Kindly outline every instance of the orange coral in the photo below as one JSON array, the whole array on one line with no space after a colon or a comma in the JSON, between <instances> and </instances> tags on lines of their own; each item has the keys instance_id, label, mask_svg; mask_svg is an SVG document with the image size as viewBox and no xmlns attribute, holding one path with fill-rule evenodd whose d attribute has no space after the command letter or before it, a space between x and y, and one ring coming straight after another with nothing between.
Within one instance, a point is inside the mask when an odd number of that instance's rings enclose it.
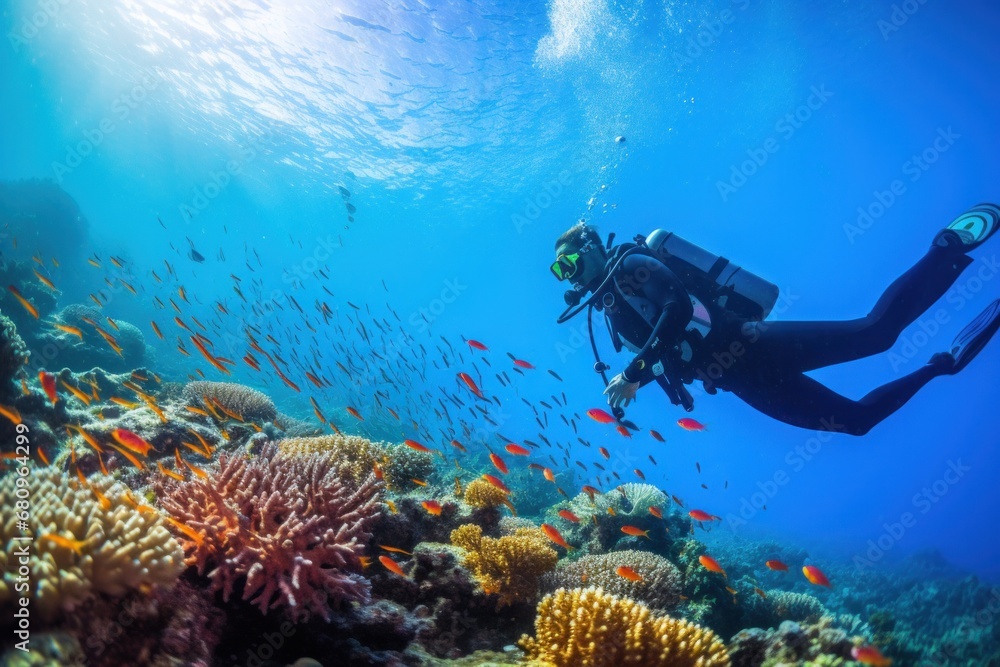
<instances>
[{"instance_id":1,"label":"orange coral","mask_svg":"<svg viewBox=\"0 0 1000 667\"><path fill-rule=\"evenodd\" d=\"M466 524L454 530L451 534L452 543L464 549L466 553L463 564L474 573L485 592L498 594L500 607L517 601L533 600L537 594L540 577L555 567L558 557L538 528L520 528L511 535L498 538L483 537L481 528L474 524Z\"/></svg>"}]
</instances>

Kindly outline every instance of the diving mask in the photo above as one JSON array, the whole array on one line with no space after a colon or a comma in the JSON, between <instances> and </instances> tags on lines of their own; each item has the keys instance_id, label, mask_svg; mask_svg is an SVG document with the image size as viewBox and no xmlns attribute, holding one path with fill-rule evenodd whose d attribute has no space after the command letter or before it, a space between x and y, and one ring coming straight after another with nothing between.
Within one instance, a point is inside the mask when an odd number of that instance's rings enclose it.
<instances>
[{"instance_id":1,"label":"diving mask","mask_svg":"<svg viewBox=\"0 0 1000 667\"><path fill-rule=\"evenodd\" d=\"M572 278L579 270L580 266L579 262L581 257L594 248L593 244L589 242L576 253L568 254L560 254L554 263L550 266L550 270L558 280L563 281Z\"/></svg>"}]
</instances>

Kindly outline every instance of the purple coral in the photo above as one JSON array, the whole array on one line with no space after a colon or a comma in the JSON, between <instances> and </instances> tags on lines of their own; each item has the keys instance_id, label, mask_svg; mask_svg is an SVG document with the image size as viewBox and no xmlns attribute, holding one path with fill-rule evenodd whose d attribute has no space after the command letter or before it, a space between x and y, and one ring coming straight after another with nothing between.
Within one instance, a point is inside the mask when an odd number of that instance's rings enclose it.
<instances>
[{"instance_id":1,"label":"purple coral","mask_svg":"<svg viewBox=\"0 0 1000 667\"><path fill-rule=\"evenodd\" d=\"M182 536L188 565L195 565L201 575L207 571L213 590L221 590L227 602L237 582L245 577L242 596L266 614L271 608L286 607L293 620L304 620L317 613L329 622L332 610L345 602L369 600L370 584L361 574L361 556L379 512L379 482L372 476L356 485L349 484L340 475L334 459L329 453L300 456L278 455L276 446L270 445L251 459L246 452L220 456L219 472L206 478L177 483L166 480L159 483L163 507L177 520L204 536L200 541Z\"/></svg>"}]
</instances>

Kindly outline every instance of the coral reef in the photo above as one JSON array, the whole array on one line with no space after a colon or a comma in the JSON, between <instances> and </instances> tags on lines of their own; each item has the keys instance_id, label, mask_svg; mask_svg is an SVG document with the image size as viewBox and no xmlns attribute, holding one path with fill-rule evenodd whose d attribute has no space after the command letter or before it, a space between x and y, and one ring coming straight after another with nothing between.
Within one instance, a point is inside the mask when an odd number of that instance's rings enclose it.
<instances>
[{"instance_id":1,"label":"coral reef","mask_svg":"<svg viewBox=\"0 0 1000 667\"><path fill-rule=\"evenodd\" d=\"M156 512L141 512L123 499L125 489L108 478L96 476L88 480L92 488L81 485L64 473L48 468L34 470L26 477L31 504L31 519L36 537L30 559L32 613L49 622L66 612L72 611L98 593L118 598L134 590L173 586L184 566L181 547L165 527L164 519ZM14 596L16 568L13 550L0 553L0 563L4 576L0 589L0 602L10 604ZM7 476L0 481L0 507L15 507L18 476ZM18 530L15 512L8 512L0 531L0 543L10 544L23 532Z\"/></svg>"},{"instance_id":2,"label":"coral reef","mask_svg":"<svg viewBox=\"0 0 1000 667\"><path fill-rule=\"evenodd\" d=\"M419 487L415 480L426 482L434 470L434 457L432 453L418 451L404 445L398 445L388 446L382 445L383 453L381 460L386 482L388 488L396 492L404 492Z\"/></svg>"},{"instance_id":3,"label":"coral reef","mask_svg":"<svg viewBox=\"0 0 1000 667\"><path fill-rule=\"evenodd\" d=\"M14 379L28 361L30 353L27 346L19 335L15 323L0 311L0 396L5 397L9 396L15 392Z\"/></svg>"},{"instance_id":4,"label":"coral reef","mask_svg":"<svg viewBox=\"0 0 1000 667\"><path fill-rule=\"evenodd\" d=\"M474 572L483 590L489 594L498 594L498 606L510 605L516 602L531 602L536 598L541 576L555 567L558 555L538 528L521 528L511 535L498 538L484 537L482 528L475 524L466 524L451 532L451 542L467 551L462 563Z\"/></svg>"},{"instance_id":5,"label":"coral reef","mask_svg":"<svg viewBox=\"0 0 1000 667\"><path fill-rule=\"evenodd\" d=\"M359 436L335 434L310 437L290 438L279 441L278 446L283 455L301 456L313 454L328 454L337 462L342 478L354 482L364 479L373 472L375 463L383 458L384 450L382 446L367 439Z\"/></svg>"},{"instance_id":6,"label":"coral reef","mask_svg":"<svg viewBox=\"0 0 1000 667\"><path fill-rule=\"evenodd\" d=\"M776 616L781 619L804 623L814 623L824 616L829 615L829 611L818 599L811 595L793 592L776 590L769 590L766 598L770 602Z\"/></svg>"},{"instance_id":7,"label":"coral reef","mask_svg":"<svg viewBox=\"0 0 1000 667\"><path fill-rule=\"evenodd\" d=\"M535 624L536 637L522 637L521 644L529 659L560 667L617 667L624 664L653 667L668 665L672 667L729 667L730 659L725 646L712 632L685 621L656 615L642 604L607 594L601 589L588 588L573 590L560 589L542 599Z\"/></svg>"},{"instance_id":8,"label":"coral reef","mask_svg":"<svg viewBox=\"0 0 1000 667\"><path fill-rule=\"evenodd\" d=\"M189 403L204 405L206 396L218 405L240 416L243 420L255 422L266 421L273 421L277 415L277 410L272 400L265 394L250 387L236 383L222 382L196 381L187 383L184 389L184 397ZM214 404L211 408L217 410Z\"/></svg>"},{"instance_id":9,"label":"coral reef","mask_svg":"<svg viewBox=\"0 0 1000 667\"><path fill-rule=\"evenodd\" d=\"M785 621L778 628L766 631L758 629L742 630L730 642L729 647L733 667L777 667L790 664L827 665L831 667L850 663L853 643L844 631L835 627L831 618L825 616L815 623L804 626L792 621Z\"/></svg>"},{"instance_id":10,"label":"coral reef","mask_svg":"<svg viewBox=\"0 0 1000 667\"><path fill-rule=\"evenodd\" d=\"M242 597L256 605L262 613L281 607L295 620L304 620L315 614L329 621L333 609L346 602L369 600L369 582L361 576L361 556L379 512L379 483L372 475L355 485L345 479L331 453L293 456L279 455L276 447L269 445L251 459L246 452L220 456L218 472L205 479L194 479L180 484L169 479L156 482L163 507L196 535L185 534L183 541L188 564L195 565L199 574L207 573L213 590L222 591L224 601L230 598L238 582L243 582Z\"/></svg>"},{"instance_id":11,"label":"coral reef","mask_svg":"<svg viewBox=\"0 0 1000 667\"><path fill-rule=\"evenodd\" d=\"M598 587L612 595L631 598L653 609L668 611L674 608L680 602L681 578L679 570L668 560L654 553L635 551L621 551L600 555L588 555L575 560L561 562L556 570L544 576L542 580L542 589L548 592L559 588ZM641 577L641 581L631 581L617 574L616 570L622 566L631 568Z\"/></svg>"},{"instance_id":12,"label":"coral reef","mask_svg":"<svg viewBox=\"0 0 1000 667\"><path fill-rule=\"evenodd\" d=\"M507 494L503 491L483 479L478 478L473 480L466 486L463 499L470 507L481 508L497 507L507 502Z\"/></svg>"},{"instance_id":13,"label":"coral reef","mask_svg":"<svg viewBox=\"0 0 1000 667\"><path fill-rule=\"evenodd\" d=\"M323 430L321 424L319 427L316 422L305 420L283 413L279 411L273 421L274 425L280 429L282 437L291 438L296 438L316 436L321 435Z\"/></svg>"}]
</instances>

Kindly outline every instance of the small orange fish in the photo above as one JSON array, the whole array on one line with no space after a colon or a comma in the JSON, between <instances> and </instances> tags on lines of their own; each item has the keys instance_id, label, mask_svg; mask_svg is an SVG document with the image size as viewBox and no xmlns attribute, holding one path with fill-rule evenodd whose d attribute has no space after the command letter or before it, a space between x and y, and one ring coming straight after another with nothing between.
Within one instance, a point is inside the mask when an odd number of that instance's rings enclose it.
<instances>
[{"instance_id":1,"label":"small orange fish","mask_svg":"<svg viewBox=\"0 0 1000 667\"><path fill-rule=\"evenodd\" d=\"M892 664L893 660L882 655L878 648L871 646L863 646L859 647L853 647L851 651L851 655L854 660L864 665L868 665L874 667L888 667Z\"/></svg>"},{"instance_id":2,"label":"small orange fish","mask_svg":"<svg viewBox=\"0 0 1000 667\"><path fill-rule=\"evenodd\" d=\"M162 463L163 462L157 461L157 467L161 473L175 480L179 481L183 481L184 477L177 473L166 468Z\"/></svg>"},{"instance_id":3,"label":"small orange fish","mask_svg":"<svg viewBox=\"0 0 1000 667\"><path fill-rule=\"evenodd\" d=\"M610 455L609 451L605 448L603 447L599 447L599 452L606 460L610 460Z\"/></svg>"},{"instance_id":4,"label":"small orange fish","mask_svg":"<svg viewBox=\"0 0 1000 667\"><path fill-rule=\"evenodd\" d=\"M392 513L393 514L399 513L398 512L398 510L393 500L385 500L386 503Z\"/></svg>"},{"instance_id":5,"label":"small orange fish","mask_svg":"<svg viewBox=\"0 0 1000 667\"><path fill-rule=\"evenodd\" d=\"M559 531L553 526L549 524L543 523L540 527L546 537L555 544L569 550L575 550L572 546L567 543Z\"/></svg>"},{"instance_id":6,"label":"small orange fish","mask_svg":"<svg viewBox=\"0 0 1000 667\"><path fill-rule=\"evenodd\" d=\"M467 339L466 342L471 348L481 351L488 351L488 347L482 343L476 340L471 339Z\"/></svg>"},{"instance_id":7,"label":"small orange fish","mask_svg":"<svg viewBox=\"0 0 1000 667\"><path fill-rule=\"evenodd\" d=\"M654 506L649 506L648 510L650 514L659 519L663 518L662 510L658 507Z\"/></svg>"},{"instance_id":8,"label":"small orange fish","mask_svg":"<svg viewBox=\"0 0 1000 667\"><path fill-rule=\"evenodd\" d=\"M628 438L632 438L631 432L623 425L620 424L616 426L616 431L622 436Z\"/></svg>"},{"instance_id":9,"label":"small orange fish","mask_svg":"<svg viewBox=\"0 0 1000 667\"><path fill-rule=\"evenodd\" d=\"M458 373L458 377L469 389L473 394L480 398L485 399L484 395L471 376L463 372Z\"/></svg>"},{"instance_id":10,"label":"small orange fish","mask_svg":"<svg viewBox=\"0 0 1000 667\"><path fill-rule=\"evenodd\" d=\"M558 510L557 514L562 518L573 523L579 523L580 519L572 512L566 509Z\"/></svg>"},{"instance_id":11,"label":"small orange fish","mask_svg":"<svg viewBox=\"0 0 1000 667\"><path fill-rule=\"evenodd\" d=\"M530 369L535 369L535 366L528 362L524 360L518 359L513 359L513 363L517 366L521 368Z\"/></svg>"},{"instance_id":12,"label":"small orange fish","mask_svg":"<svg viewBox=\"0 0 1000 667\"><path fill-rule=\"evenodd\" d=\"M807 580L814 585L823 586L830 588L832 587L827 577L817 566L807 565L802 568L803 573Z\"/></svg>"},{"instance_id":13,"label":"small orange fish","mask_svg":"<svg viewBox=\"0 0 1000 667\"><path fill-rule=\"evenodd\" d=\"M116 428L111 434L115 441L131 451L143 456L147 456L149 451L155 448L148 442L136 434L126 429L120 428Z\"/></svg>"},{"instance_id":14,"label":"small orange fish","mask_svg":"<svg viewBox=\"0 0 1000 667\"><path fill-rule=\"evenodd\" d=\"M688 512L688 514L691 518L697 521L702 522L708 521L721 520L721 517L714 515L712 515L702 510L698 509L694 509Z\"/></svg>"},{"instance_id":15,"label":"small orange fish","mask_svg":"<svg viewBox=\"0 0 1000 667\"><path fill-rule=\"evenodd\" d=\"M18 410L12 406L0 405L0 415L6 418L15 425L21 424L23 420Z\"/></svg>"},{"instance_id":16,"label":"small orange fish","mask_svg":"<svg viewBox=\"0 0 1000 667\"><path fill-rule=\"evenodd\" d=\"M678 425L685 430L690 431L702 431L706 429L706 426L694 419L690 418L682 418L677 421Z\"/></svg>"},{"instance_id":17,"label":"small orange fish","mask_svg":"<svg viewBox=\"0 0 1000 667\"><path fill-rule=\"evenodd\" d=\"M62 380L60 382L64 387L67 390L75 397L86 405L90 404L91 400L90 396Z\"/></svg>"},{"instance_id":18,"label":"small orange fish","mask_svg":"<svg viewBox=\"0 0 1000 667\"><path fill-rule=\"evenodd\" d=\"M621 532L627 535L636 537L640 536L649 539L648 530L643 530L637 527L629 525L621 527Z\"/></svg>"},{"instance_id":19,"label":"small orange fish","mask_svg":"<svg viewBox=\"0 0 1000 667\"><path fill-rule=\"evenodd\" d=\"M422 507L429 513L435 516L439 516L442 512L442 505L437 501L431 500L421 502Z\"/></svg>"},{"instance_id":20,"label":"small orange fish","mask_svg":"<svg viewBox=\"0 0 1000 667\"><path fill-rule=\"evenodd\" d=\"M532 453L528 449L524 447L514 443L510 443L505 446L506 451L512 455L521 456L528 456Z\"/></svg>"},{"instance_id":21,"label":"small orange fish","mask_svg":"<svg viewBox=\"0 0 1000 667\"><path fill-rule=\"evenodd\" d=\"M420 452L431 453L433 452L433 450L418 442L410 439L406 439L403 444L410 448Z\"/></svg>"},{"instance_id":22,"label":"small orange fish","mask_svg":"<svg viewBox=\"0 0 1000 667\"><path fill-rule=\"evenodd\" d=\"M625 566L619 566L616 570L617 575L629 581L636 582L642 581L643 577L632 568Z\"/></svg>"},{"instance_id":23,"label":"small orange fish","mask_svg":"<svg viewBox=\"0 0 1000 667\"><path fill-rule=\"evenodd\" d=\"M78 555L82 555L82 547L87 542L71 538L66 538L54 533L46 533L40 536L40 539L51 542L61 547L72 550L74 552Z\"/></svg>"},{"instance_id":24,"label":"small orange fish","mask_svg":"<svg viewBox=\"0 0 1000 667\"><path fill-rule=\"evenodd\" d=\"M388 552L401 554L407 556L412 556L412 553L396 547L389 546L383 545L379 545L379 549L380 548Z\"/></svg>"},{"instance_id":25,"label":"small orange fish","mask_svg":"<svg viewBox=\"0 0 1000 667\"><path fill-rule=\"evenodd\" d=\"M459 441L458 441L453 439L450 443L453 447L466 454L467 450Z\"/></svg>"},{"instance_id":26,"label":"small orange fish","mask_svg":"<svg viewBox=\"0 0 1000 667\"><path fill-rule=\"evenodd\" d=\"M52 323L53 328L68 334L78 337L82 342L83 336L82 332L79 328L67 325L56 323Z\"/></svg>"},{"instance_id":27,"label":"small orange fish","mask_svg":"<svg viewBox=\"0 0 1000 667\"><path fill-rule=\"evenodd\" d=\"M767 594L763 590L758 587L754 588L755 593L763 599L767 599Z\"/></svg>"},{"instance_id":28,"label":"small orange fish","mask_svg":"<svg viewBox=\"0 0 1000 667\"><path fill-rule=\"evenodd\" d=\"M715 559L705 554L699 556L699 561L703 567L712 572L719 573L726 577L725 571Z\"/></svg>"},{"instance_id":29,"label":"small orange fish","mask_svg":"<svg viewBox=\"0 0 1000 667\"><path fill-rule=\"evenodd\" d=\"M156 322L151 320L150 323L153 330L159 339L163 340L164 336Z\"/></svg>"},{"instance_id":30,"label":"small orange fish","mask_svg":"<svg viewBox=\"0 0 1000 667\"><path fill-rule=\"evenodd\" d=\"M586 414L592 419L602 424L606 424L616 422L615 418L604 410L599 408L594 408L587 410Z\"/></svg>"},{"instance_id":31,"label":"small orange fish","mask_svg":"<svg viewBox=\"0 0 1000 667\"><path fill-rule=\"evenodd\" d=\"M500 456L494 453L490 453L489 457L493 465L503 474L508 474L509 470L507 466Z\"/></svg>"},{"instance_id":32,"label":"small orange fish","mask_svg":"<svg viewBox=\"0 0 1000 667\"><path fill-rule=\"evenodd\" d=\"M36 270L33 269L33 272L37 279L44 285L51 290L57 291L57 289L51 280L50 280Z\"/></svg>"},{"instance_id":33,"label":"small orange fish","mask_svg":"<svg viewBox=\"0 0 1000 667\"><path fill-rule=\"evenodd\" d=\"M52 404L54 405L58 402L58 398L56 382L56 377L53 375L44 371L39 371L38 375L41 386Z\"/></svg>"},{"instance_id":34,"label":"small orange fish","mask_svg":"<svg viewBox=\"0 0 1000 667\"><path fill-rule=\"evenodd\" d=\"M656 440L660 442L665 442L664 438L658 431L654 430L650 430L650 433L652 437Z\"/></svg>"},{"instance_id":35,"label":"small orange fish","mask_svg":"<svg viewBox=\"0 0 1000 667\"><path fill-rule=\"evenodd\" d=\"M411 482L415 484L420 487L424 487L428 486L426 481L415 478L411 478Z\"/></svg>"},{"instance_id":36,"label":"small orange fish","mask_svg":"<svg viewBox=\"0 0 1000 667\"><path fill-rule=\"evenodd\" d=\"M379 558L379 562L389 571L399 576L405 577L407 576L398 563L386 555L381 555Z\"/></svg>"},{"instance_id":37,"label":"small orange fish","mask_svg":"<svg viewBox=\"0 0 1000 667\"><path fill-rule=\"evenodd\" d=\"M549 468L545 467L547 468L543 468L543 475L546 480L550 482L555 482L554 472Z\"/></svg>"},{"instance_id":38,"label":"small orange fish","mask_svg":"<svg viewBox=\"0 0 1000 667\"><path fill-rule=\"evenodd\" d=\"M29 302L26 298L25 299L14 285L9 285L8 290L28 313L35 319L39 319L39 313L35 306Z\"/></svg>"},{"instance_id":39,"label":"small orange fish","mask_svg":"<svg viewBox=\"0 0 1000 667\"><path fill-rule=\"evenodd\" d=\"M349 406L345 408L348 413L352 416L360 421L364 421L364 419L359 412L354 408Z\"/></svg>"},{"instance_id":40,"label":"small orange fish","mask_svg":"<svg viewBox=\"0 0 1000 667\"><path fill-rule=\"evenodd\" d=\"M769 560L764 563L769 569L777 571L787 571L790 569L786 564L779 560Z\"/></svg>"},{"instance_id":41,"label":"small orange fish","mask_svg":"<svg viewBox=\"0 0 1000 667\"><path fill-rule=\"evenodd\" d=\"M510 489L498 478L492 475L488 474L483 474L483 478L489 483L496 488L497 488L507 494L510 494Z\"/></svg>"},{"instance_id":42,"label":"small orange fish","mask_svg":"<svg viewBox=\"0 0 1000 667\"><path fill-rule=\"evenodd\" d=\"M642 480L645 481L646 479L644 473L638 468L633 471L636 475L638 477Z\"/></svg>"},{"instance_id":43,"label":"small orange fish","mask_svg":"<svg viewBox=\"0 0 1000 667\"><path fill-rule=\"evenodd\" d=\"M183 523L168 516L163 516L167 521L181 532L187 537L198 545L200 545L204 540L204 535Z\"/></svg>"}]
</instances>

